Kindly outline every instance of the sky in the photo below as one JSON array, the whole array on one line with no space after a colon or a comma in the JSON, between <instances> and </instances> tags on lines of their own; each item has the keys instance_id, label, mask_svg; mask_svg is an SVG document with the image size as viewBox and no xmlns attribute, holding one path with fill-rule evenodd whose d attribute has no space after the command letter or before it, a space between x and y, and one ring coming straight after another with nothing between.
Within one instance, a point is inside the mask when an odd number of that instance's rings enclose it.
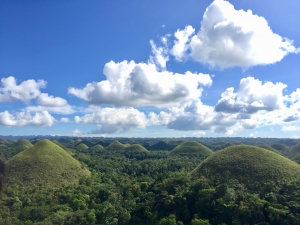
<instances>
[{"instance_id":1,"label":"sky","mask_svg":"<svg viewBox=\"0 0 300 225\"><path fill-rule=\"evenodd\" d=\"M0 0L0 135L54 135L120 137L259 137L300 138L300 31L299 27L300 15L298 11L300 4L298 0L283 1L259 0L202 0L177 1L167 0L97 1L64 0L40 1Z\"/></svg>"}]
</instances>

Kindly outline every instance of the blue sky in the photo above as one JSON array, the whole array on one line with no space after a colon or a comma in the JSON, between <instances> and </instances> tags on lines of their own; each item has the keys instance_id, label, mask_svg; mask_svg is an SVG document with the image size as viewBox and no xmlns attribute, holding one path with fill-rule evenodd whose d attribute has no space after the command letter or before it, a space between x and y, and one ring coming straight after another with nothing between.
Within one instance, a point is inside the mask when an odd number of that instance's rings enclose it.
<instances>
[{"instance_id":1,"label":"blue sky","mask_svg":"<svg viewBox=\"0 0 300 225\"><path fill-rule=\"evenodd\" d=\"M300 47L300 31L297 26L300 16L297 11L300 3L296 0L287 1L255 0L175 1L171 0L161 1L69 1L13 1L0 1L0 135L50 135L154 137L166 137L201 136L206 137L231 136L254 137L282 137L299 138L300 124Z\"/></svg>"}]
</instances>

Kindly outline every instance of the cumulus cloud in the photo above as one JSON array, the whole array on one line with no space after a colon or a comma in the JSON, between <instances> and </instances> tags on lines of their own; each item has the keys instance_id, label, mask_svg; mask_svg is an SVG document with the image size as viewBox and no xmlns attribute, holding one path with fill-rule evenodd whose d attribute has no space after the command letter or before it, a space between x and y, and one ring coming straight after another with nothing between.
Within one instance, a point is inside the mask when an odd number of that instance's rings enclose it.
<instances>
[{"instance_id":1,"label":"cumulus cloud","mask_svg":"<svg viewBox=\"0 0 300 225\"><path fill-rule=\"evenodd\" d=\"M208 86L212 84L212 78L207 74L197 73L192 73L188 71L184 74L174 73L166 71L157 71L156 66L150 63L138 63L125 61L118 63L111 61L104 66L104 73L107 79L97 83L89 83L82 89L71 87L68 92L84 100L89 104L107 104L117 106L151 106L162 107L188 101L192 99L197 99L201 96L202 90L199 85Z\"/></svg>"},{"instance_id":2,"label":"cumulus cloud","mask_svg":"<svg viewBox=\"0 0 300 225\"><path fill-rule=\"evenodd\" d=\"M175 58L176 60L181 61L182 61L182 59L186 57L186 53L190 46L189 45L191 35L194 34L195 30L192 26L186 26L184 30L177 30L174 35L176 39L174 42L174 44L170 52Z\"/></svg>"},{"instance_id":3,"label":"cumulus cloud","mask_svg":"<svg viewBox=\"0 0 300 225\"><path fill-rule=\"evenodd\" d=\"M61 122L66 123L70 122L69 118L63 117L60 119Z\"/></svg>"},{"instance_id":4,"label":"cumulus cloud","mask_svg":"<svg viewBox=\"0 0 300 225\"><path fill-rule=\"evenodd\" d=\"M219 112L232 113L254 113L260 110L265 110L270 111L281 108L285 107L284 102L283 90L288 86L279 82L275 84L271 82L266 82L264 83L252 77L248 77L244 78L240 81L238 92L234 92L234 88L229 88L222 94L220 99L215 107L215 111Z\"/></svg>"},{"instance_id":5,"label":"cumulus cloud","mask_svg":"<svg viewBox=\"0 0 300 225\"><path fill-rule=\"evenodd\" d=\"M77 129L73 131L72 136L83 136L86 134L84 132Z\"/></svg>"},{"instance_id":6,"label":"cumulus cloud","mask_svg":"<svg viewBox=\"0 0 300 225\"><path fill-rule=\"evenodd\" d=\"M49 96L49 95L45 93L42 93L37 97L37 101L36 101L39 105L47 107L56 107L65 106L67 105L67 101L64 99L59 97Z\"/></svg>"},{"instance_id":7,"label":"cumulus cloud","mask_svg":"<svg viewBox=\"0 0 300 225\"><path fill-rule=\"evenodd\" d=\"M134 128L145 128L148 122L145 114L131 107L129 108L94 108L94 112L86 114L83 117L75 116L75 122L78 123L90 124L94 124L98 125L99 129L92 131L92 133L112 133L118 131L127 131Z\"/></svg>"},{"instance_id":8,"label":"cumulus cloud","mask_svg":"<svg viewBox=\"0 0 300 225\"><path fill-rule=\"evenodd\" d=\"M1 79L1 83L2 87L0 87L0 102L7 102L22 101L26 103L28 103L31 99L35 99L36 98L41 94L40 89L45 87L47 83L43 80L34 81L36 80L30 80L24 81L18 85L16 80L14 77L10 76L10 77Z\"/></svg>"},{"instance_id":9,"label":"cumulus cloud","mask_svg":"<svg viewBox=\"0 0 300 225\"><path fill-rule=\"evenodd\" d=\"M236 66L246 68L253 66L271 64L278 62L289 53L298 53L300 49L293 46L293 41L274 33L269 26L267 20L260 16L253 14L251 10L246 11L234 9L234 6L227 1L223 0L215 0L205 11L201 24L201 28L197 34L192 36L190 43L188 40L191 32L186 32L186 28L175 33L175 38L178 40L173 47L172 51L178 61L184 56L185 52L190 51L190 56L195 60L213 66L217 66L221 68L235 67ZM193 31L192 27L188 26L190 31Z\"/></svg>"},{"instance_id":10,"label":"cumulus cloud","mask_svg":"<svg viewBox=\"0 0 300 225\"><path fill-rule=\"evenodd\" d=\"M154 125L163 125L170 129L185 131L191 131L200 132L209 131L230 136L234 135L241 131L255 129L259 127L277 125L281 126L283 131L290 131L299 125L300 117L300 111L294 107L299 101L299 89L289 95L283 95L283 90L288 86L282 83L263 82L252 77L242 78L238 89L235 93L233 88L228 88L222 95L215 107L209 106L202 103L200 99L188 102L175 107L170 107L165 110L158 113L153 112L148 114L149 119L149 124Z\"/></svg>"},{"instance_id":11,"label":"cumulus cloud","mask_svg":"<svg viewBox=\"0 0 300 225\"><path fill-rule=\"evenodd\" d=\"M150 40L150 42L152 54L150 57L149 61L151 64L155 64L159 70L165 70L166 68L166 64L169 59L168 53L168 49L165 47L157 47L153 40ZM163 44L165 44L166 46L167 41L166 37L163 37L162 40Z\"/></svg>"},{"instance_id":12,"label":"cumulus cloud","mask_svg":"<svg viewBox=\"0 0 300 225\"><path fill-rule=\"evenodd\" d=\"M38 113L33 114L30 112L19 112L12 114L11 114L7 111L3 111L5 112L0 112L0 125L5 126L52 126L55 121L55 120L47 111L43 111Z\"/></svg>"}]
</instances>

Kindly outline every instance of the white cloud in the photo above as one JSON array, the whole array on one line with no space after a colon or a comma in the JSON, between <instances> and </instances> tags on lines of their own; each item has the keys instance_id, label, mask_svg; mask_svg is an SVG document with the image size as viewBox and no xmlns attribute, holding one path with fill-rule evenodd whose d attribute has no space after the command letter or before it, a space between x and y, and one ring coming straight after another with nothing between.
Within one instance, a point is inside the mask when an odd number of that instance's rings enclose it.
<instances>
[{"instance_id":1,"label":"white cloud","mask_svg":"<svg viewBox=\"0 0 300 225\"><path fill-rule=\"evenodd\" d=\"M192 99L197 99L201 96L202 90L199 85L207 86L212 84L212 78L207 74L196 74L188 71L184 74L173 73L166 71L158 72L154 64L136 63L132 61L129 62L125 61L118 63L111 61L104 66L104 73L107 79L97 83L88 83L85 88L79 89L71 87L68 92L84 100L89 104L108 104L116 106L151 106L162 107L188 101Z\"/></svg>"},{"instance_id":2,"label":"white cloud","mask_svg":"<svg viewBox=\"0 0 300 225\"><path fill-rule=\"evenodd\" d=\"M75 111L72 106L68 105L62 106L53 107L37 106L29 106L25 108L27 110L32 112L36 112L47 111L56 114L62 114L66 115L69 114L73 114Z\"/></svg>"},{"instance_id":3,"label":"white cloud","mask_svg":"<svg viewBox=\"0 0 300 225\"><path fill-rule=\"evenodd\" d=\"M206 133L202 131L197 131L199 132L194 132L193 135L197 137L205 136L206 134Z\"/></svg>"},{"instance_id":4,"label":"white cloud","mask_svg":"<svg viewBox=\"0 0 300 225\"><path fill-rule=\"evenodd\" d=\"M239 112L244 113L254 113L260 110L264 110L271 111L277 109L285 108L284 101L285 98L281 92L288 86L280 82L275 84L271 82L267 82L263 83L260 81L252 77L249 77L241 79L238 91L234 94L234 88L229 88L222 94L220 99L215 107L216 112L235 113Z\"/></svg>"},{"instance_id":5,"label":"white cloud","mask_svg":"<svg viewBox=\"0 0 300 225\"><path fill-rule=\"evenodd\" d=\"M149 62L156 65L158 70L165 70L166 68L166 64L169 59L168 54L168 49L165 47L157 47L153 41L154 40L150 40L150 42L152 54L150 57ZM162 37L162 41L165 45L167 42L167 40L163 38Z\"/></svg>"},{"instance_id":6,"label":"white cloud","mask_svg":"<svg viewBox=\"0 0 300 225\"><path fill-rule=\"evenodd\" d=\"M61 122L66 123L70 122L69 118L63 117L60 119Z\"/></svg>"},{"instance_id":7,"label":"white cloud","mask_svg":"<svg viewBox=\"0 0 300 225\"><path fill-rule=\"evenodd\" d=\"M2 87L0 87L0 102L7 102L22 101L26 103L27 103L32 99L34 99L40 95L40 89L45 87L47 83L43 80L39 80L36 82L35 80L31 80L23 81L21 84L17 85L17 80L13 77L11 76L7 78L2 78L1 81Z\"/></svg>"},{"instance_id":8,"label":"white cloud","mask_svg":"<svg viewBox=\"0 0 300 225\"><path fill-rule=\"evenodd\" d=\"M195 30L192 26L186 26L184 30L177 30L174 35L177 40L174 41L174 44L170 52L175 58L176 60L181 61L183 57L184 58L186 57L186 53L190 46L189 45L191 35L194 34Z\"/></svg>"},{"instance_id":9,"label":"white cloud","mask_svg":"<svg viewBox=\"0 0 300 225\"><path fill-rule=\"evenodd\" d=\"M185 103L179 106L166 108L167 110L156 113L153 112L149 113L149 124L154 125L163 125L170 129L185 131L195 131L199 132L210 131L217 133L221 133L228 136L231 136L245 130L252 130L260 127L277 125L281 126L284 131L295 129L299 125L300 117L300 111L295 108L293 103L298 103L298 89L290 95L284 96L283 91L287 86L282 83L263 82L252 77L242 78L237 92L234 92L234 88L229 88L222 94L221 98L215 107L209 106L202 103L199 99Z\"/></svg>"},{"instance_id":10,"label":"white cloud","mask_svg":"<svg viewBox=\"0 0 300 225\"><path fill-rule=\"evenodd\" d=\"M41 93L37 98L36 102L40 105L42 106L49 107L56 107L65 106L67 105L67 101L65 99L58 97L49 96L49 95L45 93Z\"/></svg>"},{"instance_id":11,"label":"white cloud","mask_svg":"<svg viewBox=\"0 0 300 225\"><path fill-rule=\"evenodd\" d=\"M222 68L234 67L235 66L246 68L253 66L260 65L272 64L279 61L289 53L298 53L300 49L293 46L293 41L282 37L272 31L265 18L253 14L251 10L246 11L240 10L235 10L233 6L228 1L220 0L215 0L206 10L203 16L200 31L195 35L191 37L191 42L188 41L193 29L191 26L187 26L185 30L177 31L175 35L176 40L171 53L180 61L187 51L191 51L190 56L197 61ZM190 32L186 31L188 27Z\"/></svg>"},{"instance_id":12,"label":"white cloud","mask_svg":"<svg viewBox=\"0 0 300 225\"><path fill-rule=\"evenodd\" d=\"M127 131L134 128L145 128L148 122L145 114L131 107L129 108L94 108L94 113L85 114L83 117L75 116L75 122L78 123L90 124L94 124L98 125L99 129L92 131L92 133L110 133L118 131Z\"/></svg>"},{"instance_id":13,"label":"white cloud","mask_svg":"<svg viewBox=\"0 0 300 225\"><path fill-rule=\"evenodd\" d=\"M3 111L5 112L0 112L0 125L5 126L52 126L55 121L55 119L46 111L41 112L33 114L27 111L28 112L19 112L12 114L11 114L7 111Z\"/></svg>"},{"instance_id":14,"label":"white cloud","mask_svg":"<svg viewBox=\"0 0 300 225\"><path fill-rule=\"evenodd\" d=\"M85 133L77 129L76 130L75 129L71 135L74 136L85 136Z\"/></svg>"}]
</instances>

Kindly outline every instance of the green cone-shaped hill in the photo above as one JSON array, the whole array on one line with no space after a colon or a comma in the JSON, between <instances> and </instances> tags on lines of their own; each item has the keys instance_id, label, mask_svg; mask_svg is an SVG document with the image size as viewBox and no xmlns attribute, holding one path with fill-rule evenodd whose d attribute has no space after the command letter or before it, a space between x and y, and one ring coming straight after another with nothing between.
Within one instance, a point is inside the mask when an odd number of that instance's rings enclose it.
<instances>
[{"instance_id":1,"label":"green cone-shaped hill","mask_svg":"<svg viewBox=\"0 0 300 225\"><path fill-rule=\"evenodd\" d=\"M218 152L209 157L200 164L191 174L192 177L196 179L202 176L206 177L217 183L227 182L231 180L237 180L248 188L254 190L264 185L264 183L270 182L274 182L278 184L285 180L289 181L295 179L300 178L300 165L280 155L265 149L253 146L243 145L236 146L232 146Z\"/></svg>"},{"instance_id":2,"label":"green cone-shaped hill","mask_svg":"<svg viewBox=\"0 0 300 225\"><path fill-rule=\"evenodd\" d=\"M83 168L81 164L63 149L51 141L46 139L38 142L33 146L21 152L10 159L7 163L7 185L14 184L28 188L34 188L35 186L50 187L59 187L63 185L77 184L79 179L84 176L89 176L90 173L87 169Z\"/></svg>"},{"instance_id":3,"label":"green cone-shaped hill","mask_svg":"<svg viewBox=\"0 0 300 225\"><path fill-rule=\"evenodd\" d=\"M173 149L170 153L173 154L196 154L200 156L207 157L213 154L213 151L198 142L194 141L185 141Z\"/></svg>"},{"instance_id":4,"label":"green cone-shaped hill","mask_svg":"<svg viewBox=\"0 0 300 225\"><path fill-rule=\"evenodd\" d=\"M126 146L123 145L123 144L116 140L117 141L112 142L111 144L106 147L106 150L113 151L117 151L124 150Z\"/></svg>"},{"instance_id":5,"label":"green cone-shaped hill","mask_svg":"<svg viewBox=\"0 0 300 225\"><path fill-rule=\"evenodd\" d=\"M7 158L11 158L12 156L16 155L26 149L33 146L27 139L22 138L22 139L19 140L10 146L9 147L6 152L6 156Z\"/></svg>"},{"instance_id":6,"label":"green cone-shaped hill","mask_svg":"<svg viewBox=\"0 0 300 225\"><path fill-rule=\"evenodd\" d=\"M281 152L286 152L290 150L290 148L284 144L280 143L275 143L271 145L271 147Z\"/></svg>"},{"instance_id":7,"label":"green cone-shaped hill","mask_svg":"<svg viewBox=\"0 0 300 225\"><path fill-rule=\"evenodd\" d=\"M133 144L125 148L125 152L144 152L148 153L149 152L146 148L139 144Z\"/></svg>"}]
</instances>

